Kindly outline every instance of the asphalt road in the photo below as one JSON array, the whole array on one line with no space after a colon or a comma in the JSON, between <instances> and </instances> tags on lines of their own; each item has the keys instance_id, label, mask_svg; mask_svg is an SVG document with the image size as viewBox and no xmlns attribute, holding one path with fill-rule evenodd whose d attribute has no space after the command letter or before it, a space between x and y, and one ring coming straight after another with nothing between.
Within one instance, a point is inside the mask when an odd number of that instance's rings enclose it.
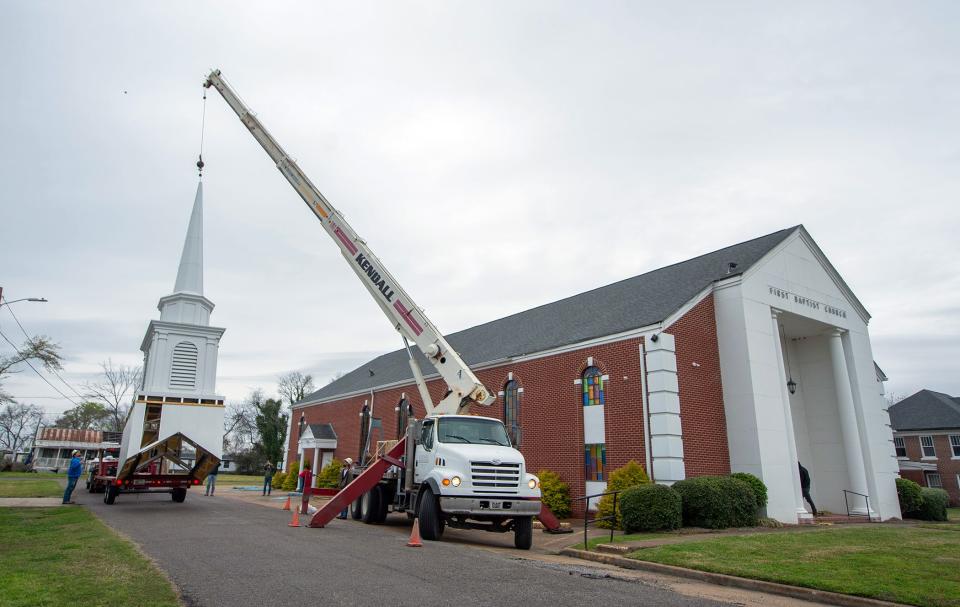
<instances>
[{"instance_id":1,"label":"asphalt road","mask_svg":"<svg viewBox=\"0 0 960 607\"><path fill-rule=\"evenodd\" d=\"M709 606L726 604L684 596L649 583L613 578L604 570L583 566L553 563L527 558L520 551L484 549L466 542L474 537L489 545L510 546L513 536L474 532L453 532L451 541L425 542L423 548L405 547L409 528L398 514L389 516L393 524L385 527L335 520L325 529L288 528L290 513L222 497L207 497L192 489L184 503L176 504L165 494L137 496L121 495L112 507L84 490L76 496L106 523L135 540L170 576L180 589L185 603L190 606L351 605L549 605L628 605Z\"/></svg>"}]
</instances>

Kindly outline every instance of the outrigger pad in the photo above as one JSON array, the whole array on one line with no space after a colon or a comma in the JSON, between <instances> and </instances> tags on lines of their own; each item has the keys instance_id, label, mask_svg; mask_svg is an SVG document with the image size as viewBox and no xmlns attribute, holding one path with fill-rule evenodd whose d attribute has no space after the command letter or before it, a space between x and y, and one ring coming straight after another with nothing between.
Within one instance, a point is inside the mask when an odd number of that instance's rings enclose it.
<instances>
[{"instance_id":1,"label":"outrigger pad","mask_svg":"<svg viewBox=\"0 0 960 607\"><path fill-rule=\"evenodd\" d=\"M152 474L179 475L202 482L221 460L188 437L179 432L148 445L125 460L117 475L118 480L126 480L137 474L147 473ZM184 461L184 456L195 462L191 465Z\"/></svg>"}]
</instances>

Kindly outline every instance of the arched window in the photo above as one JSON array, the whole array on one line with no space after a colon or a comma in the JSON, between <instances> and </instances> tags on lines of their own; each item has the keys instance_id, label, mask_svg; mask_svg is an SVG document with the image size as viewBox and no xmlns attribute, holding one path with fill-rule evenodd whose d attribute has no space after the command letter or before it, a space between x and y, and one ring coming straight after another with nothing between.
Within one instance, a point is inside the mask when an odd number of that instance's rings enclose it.
<instances>
[{"instance_id":1,"label":"arched window","mask_svg":"<svg viewBox=\"0 0 960 607\"><path fill-rule=\"evenodd\" d=\"M196 389L198 354L198 349L193 343L185 341L181 341L174 347L172 357L170 375L170 388L187 389Z\"/></svg>"},{"instance_id":2,"label":"arched window","mask_svg":"<svg viewBox=\"0 0 960 607\"><path fill-rule=\"evenodd\" d=\"M504 424L507 430L511 442L515 447L519 447L521 440L520 415L520 400L521 394L517 380L510 380L505 384L503 389L504 401Z\"/></svg>"},{"instance_id":3,"label":"arched window","mask_svg":"<svg viewBox=\"0 0 960 607\"><path fill-rule=\"evenodd\" d=\"M601 405L605 404L605 390L604 381L600 369L595 366L590 366L583 372L581 385L583 406Z\"/></svg>"}]
</instances>

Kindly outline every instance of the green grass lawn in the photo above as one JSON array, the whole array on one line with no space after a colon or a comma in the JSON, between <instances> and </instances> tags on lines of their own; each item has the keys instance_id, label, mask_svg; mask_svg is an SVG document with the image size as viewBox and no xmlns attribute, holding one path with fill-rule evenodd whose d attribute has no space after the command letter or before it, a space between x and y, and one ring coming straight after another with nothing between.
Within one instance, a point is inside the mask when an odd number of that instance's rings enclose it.
<instances>
[{"instance_id":1,"label":"green grass lawn","mask_svg":"<svg viewBox=\"0 0 960 607\"><path fill-rule=\"evenodd\" d=\"M83 508L69 506L54 508L0 508L0 603L5 607L109 606L114 607L176 607L178 603L175 593L167 579L127 541L116 534Z\"/></svg>"},{"instance_id":2,"label":"green grass lawn","mask_svg":"<svg viewBox=\"0 0 960 607\"><path fill-rule=\"evenodd\" d=\"M802 532L762 534L743 536L719 536L715 539L650 548L629 554L631 558L733 575L917 605L941 607L960 605L960 534L954 530L899 526L858 526Z\"/></svg>"},{"instance_id":3,"label":"green grass lawn","mask_svg":"<svg viewBox=\"0 0 960 607\"><path fill-rule=\"evenodd\" d=\"M6 480L0 479L0 498L13 497L19 498L26 497L61 497L65 491L55 479L37 479L37 481L32 478L23 480Z\"/></svg>"},{"instance_id":4,"label":"green grass lawn","mask_svg":"<svg viewBox=\"0 0 960 607\"><path fill-rule=\"evenodd\" d=\"M44 479L45 478L66 478L66 472L59 473L55 474L51 472L8 472L0 472L0 480L6 479L19 478Z\"/></svg>"},{"instance_id":5,"label":"green grass lawn","mask_svg":"<svg viewBox=\"0 0 960 607\"><path fill-rule=\"evenodd\" d=\"M217 488L229 488L235 486L255 486L262 487L263 483L263 475L250 475L228 474L220 473L217 478Z\"/></svg>"},{"instance_id":6,"label":"green grass lawn","mask_svg":"<svg viewBox=\"0 0 960 607\"><path fill-rule=\"evenodd\" d=\"M960 522L960 507L955 507L949 508L947 510L948 519L951 521L955 521Z\"/></svg>"}]
</instances>

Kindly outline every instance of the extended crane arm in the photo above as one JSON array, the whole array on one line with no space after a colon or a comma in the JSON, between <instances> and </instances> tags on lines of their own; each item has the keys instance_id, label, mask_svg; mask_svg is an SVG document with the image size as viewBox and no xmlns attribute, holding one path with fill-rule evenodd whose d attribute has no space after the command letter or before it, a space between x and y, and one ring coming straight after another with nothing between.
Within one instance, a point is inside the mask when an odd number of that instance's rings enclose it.
<instances>
[{"instance_id":1,"label":"extended crane arm","mask_svg":"<svg viewBox=\"0 0 960 607\"><path fill-rule=\"evenodd\" d=\"M449 387L449 392L431 412L431 402L424 400L429 413L456 413L475 402L486 406L496 400L412 299L397 282L364 241L356 233L340 212L329 202L268 132L222 77L219 70L213 70L204 83L205 88L213 87L218 91L274 162L280 171L320 221L322 226L338 247L352 269L402 337L413 342L433 365ZM421 381L421 393L426 391Z\"/></svg>"}]
</instances>

